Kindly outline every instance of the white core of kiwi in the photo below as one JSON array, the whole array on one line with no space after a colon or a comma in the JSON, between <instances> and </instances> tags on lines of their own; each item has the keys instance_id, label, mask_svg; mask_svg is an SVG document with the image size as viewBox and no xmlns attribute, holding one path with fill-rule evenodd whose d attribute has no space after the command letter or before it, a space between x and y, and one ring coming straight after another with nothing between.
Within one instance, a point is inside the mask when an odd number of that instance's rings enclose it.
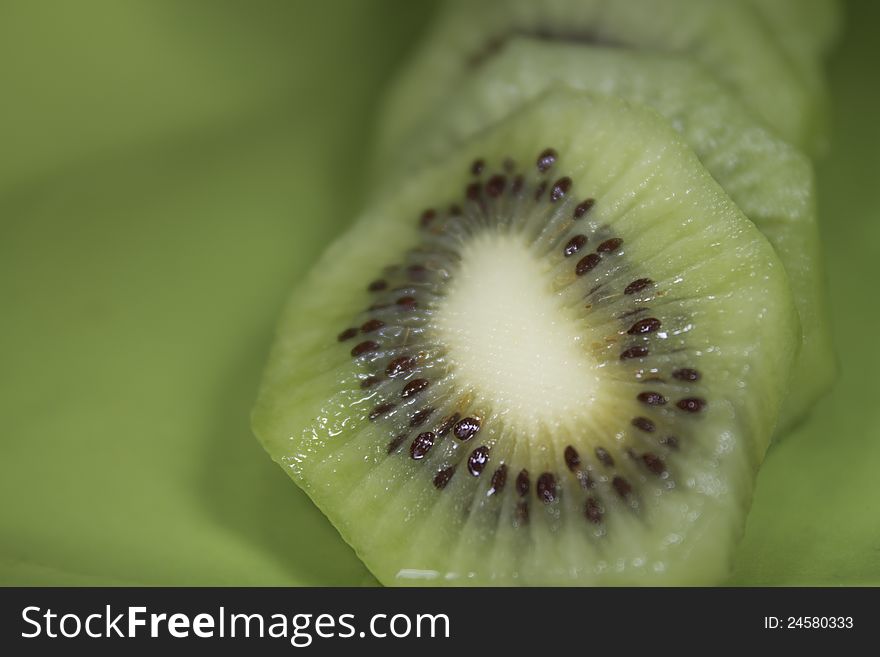
<instances>
[{"instance_id":1,"label":"white core of kiwi","mask_svg":"<svg viewBox=\"0 0 880 657\"><path fill-rule=\"evenodd\" d=\"M545 264L527 245L523 237L515 233L485 231L463 245L459 269L433 321L440 342L448 347L447 357L458 383L470 390L492 409L504 409L505 419L521 428L554 430L561 419L588 413L600 392L599 364L588 351L583 332L565 311L561 296L550 288Z\"/></svg>"}]
</instances>

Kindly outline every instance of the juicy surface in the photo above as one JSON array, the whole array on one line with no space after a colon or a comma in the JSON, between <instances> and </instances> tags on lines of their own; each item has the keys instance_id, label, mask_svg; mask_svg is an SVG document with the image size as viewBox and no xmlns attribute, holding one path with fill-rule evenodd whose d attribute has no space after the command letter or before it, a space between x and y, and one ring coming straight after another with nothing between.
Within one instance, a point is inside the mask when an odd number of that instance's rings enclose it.
<instances>
[{"instance_id":1,"label":"juicy surface","mask_svg":"<svg viewBox=\"0 0 880 657\"><path fill-rule=\"evenodd\" d=\"M792 286L802 326L802 342L792 386L781 415L780 429L784 431L800 420L829 388L836 375L836 364L831 339L815 201L814 176L810 160L757 123L733 96L710 77L701 67L674 56L629 52L618 49L592 48L520 38L511 40L492 60L465 78L457 93L424 119L406 140L406 147L393 155L395 174L387 177L388 189L400 184L411 171L443 157L449 151L503 118L523 103L555 87L563 86L623 98L630 102L647 104L657 110L681 135L728 194L766 236L781 257Z\"/></svg>"},{"instance_id":2,"label":"juicy surface","mask_svg":"<svg viewBox=\"0 0 880 657\"><path fill-rule=\"evenodd\" d=\"M327 252L288 306L254 414L254 427L269 452L312 497L383 583L606 584L712 583L724 577L750 501L755 472L767 446L791 363L797 325L784 273L769 244L741 214L659 116L617 103L561 92L527 108L369 212ZM583 449L584 465L595 478L595 488L585 492L575 477L560 471L553 503L540 504L531 491L528 524L515 520L520 504L509 483L504 495L488 495L489 478L456 474L442 491L430 483L437 469L461 457L463 447L450 437L420 462L388 449L388 422L369 421L370 395L359 388L359 367L336 341L333 328L349 325L371 298L363 285L374 272L418 243L417 219L427 204L457 198L468 179L467 169L477 157L528 161L549 144L560 145L559 167L571 175L574 189L589 189L597 200L589 225L618 232L625 239L618 267L650 268L658 290L648 295L665 321L682 326L651 362L662 371L685 359L704 374L705 382L672 385L676 394L704 394L712 400L702 415L678 423L676 411L657 411L656 420L682 428L681 452L665 451L668 476L655 476L622 459L616 467L631 480L635 496L615 498L611 478L585 452L600 433L571 422L564 434ZM537 474L560 463L551 438L531 435L504 418L504 408L486 408L480 435L494 459ZM603 389L638 390L643 363L621 363L617 346L610 343L593 347L610 372L602 378ZM600 417L613 418L622 444L647 439L634 433L624 407L611 404ZM595 525L583 517L586 494L602 499L603 521ZM624 299L613 295L597 304L595 313L610 312ZM413 314L415 323L442 312L439 303ZM614 265L601 274L611 286L624 284ZM454 367L437 387L456 385ZM573 300L581 294L573 283L564 288Z\"/></svg>"}]
</instances>

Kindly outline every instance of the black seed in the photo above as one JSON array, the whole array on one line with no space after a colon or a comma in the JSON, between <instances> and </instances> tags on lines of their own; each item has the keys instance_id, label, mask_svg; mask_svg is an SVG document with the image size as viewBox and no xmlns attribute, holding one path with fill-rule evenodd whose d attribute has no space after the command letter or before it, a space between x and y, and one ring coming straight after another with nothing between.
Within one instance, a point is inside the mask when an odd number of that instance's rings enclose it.
<instances>
[{"instance_id":1,"label":"black seed","mask_svg":"<svg viewBox=\"0 0 880 657\"><path fill-rule=\"evenodd\" d=\"M387 288L387 281L380 279L372 281L369 285L367 289L371 292L375 292L383 290Z\"/></svg>"},{"instance_id":2,"label":"black seed","mask_svg":"<svg viewBox=\"0 0 880 657\"><path fill-rule=\"evenodd\" d=\"M386 373L388 376L393 378L404 374L410 371L415 366L415 359L409 356L401 356L390 361L386 368Z\"/></svg>"},{"instance_id":3,"label":"black seed","mask_svg":"<svg viewBox=\"0 0 880 657\"><path fill-rule=\"evenodd\" d=\"M351 350L351 354L354 358L362 355L366 353L373 352L379 349L380 345L373 341L365 341L358 344Z\"/></svg>"},{"instance_id":4,"label":"black seed","mask_svg":"<svg viewBox=\"0 0 880 657\"><path fill-rule=\"evenodd\" d=\"M467 441L480 430L481 422L476 418L470 417L466 417L457 422L454 427L453 430L454 435L461 441Z\"/></svg>"},{"instance_id":5,"label":"black seed","mask_svg":"<svg viewBox=\"0 0 880 657\"><path fill-rule=\"evenodd\" d=\"M667 404L667 399L659 393L651 391L645 391L647 392L642 392L637 395L637 400L650 406L658 406Z\"/></svg>"},{"instance_id":6,"label":"black seed","mask_svg":"<svg viewBox=\"0 0 880 657\"><path fill-rule=\"evenodd\" d=\"M536 188L535 195L534 193L534 198L536 201L540 199L546 189L547 185L546 181L542 181Z\"/></svg>"},{"instance_id":7,"label":"black seed","mask_svg":"<svg viewBox=\"0 0 880 657\"><path fill-rule=\"evenodd\" d=\"M455 413L446 418L437 430L437 435L441 437L445 436L452 428L454 424L458 421L460 417L459 413Z\"/></svg>"},{"instance_id":8,"label":"black seed","mask_svg":"<svg viewBox=\"0 0 880 657\"><path fill-rule=\"evenodd\" d=\"M494 198L498 198L503 193L506 183L506 178L501 175L492 175L486 184L486 192L489 197Z\"/></svg>"},{"instance_id":9,"label":"black seed","mask_svg":"<svg viewBox=\"0 0 880 657\"><path fill-rule=\"evenodd\" d=\"M577 253L587 242L586 236L582 235L573 236L566 245L563 252L565 257L569 257Z\"/></svg>"},{"instance_id":10,"label":"black seed","mask_svg":"<svg viewBox=\"0 0 880 657\"><path fill-rule=\"evenodd\" d=\"M576 275L581 276L592 270L600 261L600 256L594 253L590 253L581 259L577 264L575 270Z\"/></svg>"},{"instance_id":11,"label":"black seed","mask_svg":"<svg viewBox=\"0 0 880 657\"><path fill-rule=\"evenodd\" d=\"M354 337L359 331L355 328L348 328L343 331L337 336L337 340L340 342L346 341Z\"/></svg>"},{"instance_id":12,"label":"black seed","mask_svg":"<svg viewBox=\"0 0 880 657\"><path fill-rule=\"evenodd\" d=\"M632 420L631 425L643 431L649 433L654 432L656 427L654 423L650 419L643 417L637 417Z\"/></svg>"},{"instance_id":13,"label":"black seed","mask_svg":"<svg viewBox=\"0 0 880 657\"><path fill-rule=\"evenodd\" d=\"M477 159L472 163L470 171L473 175L477 175L481 174L484 169L485 165L485 161L482 159Z\"/></svg>"},{"instance_id":14,"label":"black seed","mask_svg":"<svg viewBox=\"0 0 880 657\"><path fill-rule=\"evenodd\" d=\"M527 470L523 468L518 475L516 481L516 489L520 496L525 496L528 492L530 484L529 475Z\"/></svg>"},{"instance_id":15,"label":"black seed","mask_svg":"<svg viewBox=\"0 0 880 657\"><path fill-rule=\"evenodd\" d=\"M661 326L660 320L653 318L644 318L633 324L628 331L628 334L633 335L637 335L651 333L657 331Z\"/></svg>"},{"instance_id":16,"label":"black seed","mask_svg":"<svg viewBox=\"0 0 880 657\"><path fill-rule=\"evenodd\" d=\"M547 148L539 154L536 163L537 168L539 172L544 173L552 167L558 156L557 152L551 148Z\"/></svg>"},{"instance_id":17,"label":"black seed","mask_svg":"<svg viewBox=\"0 0 880 657\"><path fill-rule=\"evenodd\" d=\"M700 373L696 370L691 368L682 368L674 371L672 374L673 378L683 381L693 382L698 381L701 377Z\"/></svg>"},{"instance_id":18,"label":"black seed","mask_svg":"<svg viewBox=\"0 0 880 657\"><path fill-rule=\"evenodd\" d=\"M361 381L360 386L363 389L367 389L375 385L380 382L380 378L376 376L369 376Z\"/></svg>"},{"instance_id":19,"label":"black seed","mask_svg":"<svg viewBox=\"0 0 880 657\"><path fill-rule=\"evenodd\" d=\"M459 216L462 214L462 210L460 206L456 204L454 204L450 206L449 210L449 214L452 216Z\"/></svg>"},{"instance_id":20,"label":"black seed","mask_svg":"<svg viewBox=\"0 0 880 657\"><path fill-rule=\"evenodd\" d=\"M397 299L396 304L405 310L411 310L416 308L417 302L415 298L410 296L405 296Z\"/></svg>"},{"instance_id":21,"label":"black seed","mask_svg":"<svg viewBox=\"0 0 880 657\"><path fill-rule=\"evenodd\" d=\"M609 253L617 250L623 242L623 240L619 238L612 238L602 242L597 248L597 251L601 253Z\"/></svg>"},{"instance_id":22,"label":"black seed","mask_svg":"<svg viewBox=\"0 0 880 657\"><path fill-rule=\"evenodd\" d=\"M488 462L489 458L489 451L487 446L480 446L473 450L468 459L468 471L474 476L479 476Z\"/></svg>"},{"instance_id":23,"label":"black seed","mask_svg":"<svg viewBox=\"0 0 880 657\"><path fill-rule=\"evenodd\" d=\"M432 221L436 218L436 211L432 209L427 209L421 214L420 219L420 223L422 227L426 227L430 225Z\"/></svg>"},{"instance_id":24,"label":"black seed","mask_svg":"<svg viewBox=\"0 0 880 657\"><path fill-rule=\"evenodd\" d=\"M407 398L417 394L427 388L431 383L426 379L414 379L405 385L401 393L401 398Z\"/></svg>"},{"instance_id":25,"label":"black seed","mask_svg":"<svg viewBox=\"0 0 880 657\"><path fill-rule=\"evenodd\" d=\"M550 197L550 202L555 202L563 198L568 192L573 184L569 177L564 177L556 181L556 182L551 190Z\"/></svg>"},{"instance_id":26,"label":"black seed","mask_svg":"<svg viewBox=\"0 0 880 657\"><path fill-rule=\"evenodd\" d=\"M660 475L664 473L666 469L662 459L652 453L646 453L641 457L646 466L653 474Z\"/></svg>"},{"instance_id":27,"label":"black seed","mask_svg":"<svg viewBox=\"0 0 880 657\"><path fill-rule=\"evenodd\" d=\"M424 281L428 276L428 270L423 266L418 264L407 266L407 275L410 280L420 282Z\"/></svg>"},{"instance_id":28,"label":"black seed","mask_svg":"<svg viewBox=\"0 0 880 657\"><path fill-rule=\"evenodd\" d=\"M627 349L622 352L621 351L620 360L625 360L635 358L639 358L647 356L649 352L648 348L644 346L635 346Z\"/></svg>"},{"instance_id":29,"label":"black seed","mask_svg":"<svg viewBox=\"0 0 880 657\"><path fill-rule=\"evenodd\" d=\"M433 446L435 437L433 433L429 431L429 432L420 433L413 441L410 446L410 456L415 460L420 460L424 458Z\"/></svg>"},{"instance_id":30,"label":"black seed","mask_svg":"<svg viewBox=\"0 0 880 657\"><path fill-rule=\"evenodd\" d=\"M564 459L566 464L570 471L575 472L580 465L581 461L578 452L570 445L564 449Z\"/></svg>"},{"instance_id":31,"label":"black seed","mask_svg":"<svg viewBox=\"0 0 880 657\"><path fill-rule=\"evenodd\" d=\"M573 213L573 218L578 219L582 218L595 204L595 199L588 198L576 206Z\"/></svg>"},{"instance_id":32,"label":"black seed","mask_svg":"<svg viewBox=\"0 0 880 657\"><path fill-rule=\"evenodd\" d=\"M444 489L451 479L454 473L455 467L451 466L437 472L433 480L434 486L439 490Z\"/></svg>"},{"instance_id":33,"label":"black seed","mask_svg":"<svg viewBox=\"0 0 880 657\"><path fill-rule=\"evenodd\" d=\"M610 454L607 450L602 447L596 447L595 452L596 456L600 462L609 467L614 465L614 461Z\"/></svg>"},{"instance_id":34,"label":"black seed","mask_svg":"<svg viewBox=\"0 0 880 657\"><path fill-rule=\"evenodd\" d=\"M411 427L417 427L423 425L434 411L434 408L427 408L419 411L414 414L411 419L409 423Z\"/></svg>"},{"instance_id":35,"label":"black seed","mask_svg":"<svg viewBox=\"0 0 880 657\"><path fill-rule=\"evenodd\" d=\"M517 194L521 191L524 186L524 177L521 175L517 175L513 180L511 190L513 194Z\"/></svg>"},{"instance_id":36,"label":"black seed","mask_svg":"<svg viewBox=\"0 0 880 657\"><path fill-rule=\"evenodd\" d=\"M394 409L397 406L393 403L387 402L378 405L370 412L369 417L370 420L373 421L385 415Z\"/></svg>"},{"instance_id":37,"label":"black seed","mask_svg":"<svg viewBox=\"0 0 880 657\"><path fill-rule=\"evenodd\" d=\"M556 480L554 475L548 472L544 472L539 477L536 484L536 490L538 499L542 500L546 504L550 504L556 500Z\"/></svg>"},{"instance_id":38,"label":"black seed","mask_svg":"<svg viewBox=\"0 0 880 657\"><path fill-rule=\"evenodd\" d=\"M376 319L371 319L364 323L361 327L361 332L367 333L372 332L384 327L386 325L383 321Z\"/></svg>"},{"instance_id":39,"label":"black seed","mask_svg":"<svg viewBox=\"0 0 880 657\"><path fill-rule=\"evenodd\" d=\"M529 511L528 504L525 500L518 503L516 510L516 518L518 525L523 525L528 523L529 517Z\"/></svg>"},{"instance_id":40,"label":"black seed","mask_svg":"<svg viewBox=\"0 0 880 657\"><path fill-rule=\"evenodd\" d=\"M646 278L641 278L633 281L627 285L624 291L625 294L630 295L638 292L653 284L653 280Z\"/></svg>"},{"instance_id":41,"label":"black seed","mask_svg":"<svg viewBox=\"0 0 880 657\"><path fill-rule=\"evenodd\" d=\"M612 483L613 487L620 497L625 498L631 493L632 488L630 484L622 477L618 475L613 478Z\"/></svg>"},{"instance_id":42,"label":"black seed","mask_svg":"<svg viewBox=\"0 0 880 657\"><path fill-rule=\"evenodd\" d=\"M514 160L509 157L503 159L502 165L503 169L508 173L510 173L515 170L516 164Z\"/></svg>"},{"instance_id":43,"label":"black seed","mask_svg":"<svg viewBox=\"0 0 880 657\"><path fill-rule=\"evenodd\" d=\"M672 449L677 450L679 446L679 440L674 436L668 436L660 440L660 443Z\"/></svg>"},{"instance_id":44,"label":"black seed","mask_svg":"<svg viewBox=\"0 0 880 657\"><path fill-rule=\"evenodd\" d=\"M589 497L586 502L585 507L585 516L591 523L596 524L601 523L603 512L601 507L595 498Z\"/></svg>"},{"instance_id":45,"label":"black seed","mask_svg":"<svg viewBox=\"0 0 880 657\"><path fill-rule=\"evenodd\" d=\"M491 487L488 492L489 495L493 495L501 492L505 486L507 475L507 471L508 469L506 464L501 464L495 471L491 479Z\"/></svg>"},{"instance_id":46,"label":"black seed","mask_svg":"<svg viewBox=\"0 0 880 657\"><path fill-rule=\"evenodd\" d=\"M475 201L479 200L481 191L481 185L478 183L470 183L466 188L466 197L470 200Z\"/></svg>"},{"instance_id":47,"label":"black seed","mask_svg":"<svg viewBox=\"0 0 880 657\"><path fill-rule=\"evenodd\" d=\"M391 441L389 443L387 449L387 453L390 454L396 451L407 438L407 434L400 434Z\"/></svg>"},{"instance_id":48,"label":"black seed","mask_svg":"<svg viewBox=\"0 0 880 657\"><path fill-rule=\"evenodd\" d=\"M699 398L686 398L678 401L676 405L681 410L691 413L696 413L702 410L706 403L705 399Z\"/></svg>"}]
</instances>

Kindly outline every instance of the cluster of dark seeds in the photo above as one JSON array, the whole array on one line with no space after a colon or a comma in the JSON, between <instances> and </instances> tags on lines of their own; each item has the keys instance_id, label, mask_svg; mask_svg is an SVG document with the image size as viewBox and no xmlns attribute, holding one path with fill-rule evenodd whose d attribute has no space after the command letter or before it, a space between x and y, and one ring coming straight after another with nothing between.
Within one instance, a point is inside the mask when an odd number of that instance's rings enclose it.
<instances>
[{"instance_id":1,"label":"cluster of dark seeds","mask_svg":"<svg viewBox=\"0 0 880 657\"><path fill-rule=\"evenodd\" d=\"M548 206L551 212L564 213L568 226L556 252L562 263L572 259L575 280L582 280L608 260L624 258L624 239L586 220L597 203L594 198L574 198L572 178L553 174L560 154L549 147L538 154L532 172L518 172L513 160L504 160L500 171L490 173L486 160L479 158L469 166L474 179L465 185L462 198L441 208L426 208L418 218L423 243L410 251L404 264L387 267L383 275L365 286L375 297L359 321L338 334L338 342L351 343L350 354L368 371L357 384L365 391L381 390L367 416L371 422L393 421L396 429L386 448L389 455L402 454L417 462L427 462L439 443L450 439L462 448L486 430L481 414L463 404L451 413L437 412L436 403L419 405L435 382L430 373L442 376L442 370L429 368L431 358L419 313L441 298L455 259L446 237L453 236L458 242L509 218L494 210L501 201ZM635 463L645 476L669 478L668 455L681 447L679 438L660 429L667 424L654 415L670 407L687 416L700 414L707 400L687 394L671 400L668 395L653 389L637 393L634 407L644 409L630 420L631 442L642 447L597 446L588 458L570 444L563 450L557 470L545 469L533 479L527 468L514 469L513 492L517 497L513 521L518 525L528 524L530 501L552 506L560 500L562 475L572 477L583 494L583 516L592 525L602 524L608 508L601 495L609 493L634 504L635 488L624 472L623 463ZM652 341L663 325L663 319L649 315L651 309L644 304L656 285L649 277L629 279L615 294L631 301L632 308L618 315L624 340L619 353L619 361L646 359L651 355ZM493 443L490 439L470 449L456 449L457 461L441 463L431 474L433 486L440 491L450 486L459 464L474 479L490 473L486 496L499 496L505 491L512 464L501 462L491 468ZM690 366L669 371L667 379L657 375L641 381L684 386L698 382L702 375ZM586 293L587 298L602 286L601 282ZM608 485L600 491L598 481Z\"/></svg>"}]
</instances>

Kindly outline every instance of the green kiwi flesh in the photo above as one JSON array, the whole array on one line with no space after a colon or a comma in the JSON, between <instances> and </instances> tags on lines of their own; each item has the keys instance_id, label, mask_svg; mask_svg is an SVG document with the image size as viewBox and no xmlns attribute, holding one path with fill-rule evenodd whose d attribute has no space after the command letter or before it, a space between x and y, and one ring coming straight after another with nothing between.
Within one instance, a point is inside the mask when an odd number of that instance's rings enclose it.
<instances>
[{"instance_id":1,"label":"green kiwi flesh","mask_svg":"<svg viewBox=\"0 0 880 657\"><path fill-rule=\"evenodd\" d=\"M566 41L588 46L599 45L656 52L679 53L704 65L709 72L738 95L746 106L784 139L812 153L823 143L824 98L819 87L801 76L756 10L743 0L733 2L716 0L629 0L625 2L610 0L486 0L477 3L464 0L448 0L428 35L392 87L382 114L378 144L381 153L396 152L405 146L403 139L424 116L454 95L462 76L490 61L508 39L517 36L529 36L547 41Z\"/></svg>"},{"instance_id":2,"label":"green kiwi flesh","mask_svg":"<svg viewBox=\"0 0 880 657\"><path fill-rule=\"evenodd\" d=\"M558 85L622 98L630 102L650 105L678 130L714 178L775 247L786 269L800 314L803 341L779 427L782 432L795 425L830 387L837 372L829 327L811 160L756 122L742 105L699 66L679 57L606 48L549 43L529 38L510 39L493 59L463 79L455 94L423 119L405 139L406 147L393 154L387 165L380 167L389 189L399 184L412 170L443 157L451 148L472 138L528 100ZM386 174L390 167L398 169L396 176Z\"/></svg>"},{"instance_id":3,"label":"green kiwi flesh","mask_svg":"<svg viewBox=\"0 0 880 657\"><path fill-rule=\"evenodd\" d=\"M272 457L313 499L384 584L483 585L706 584L723 581L750 503L755 476L773 431L799 341L797 315L782 264L770 244L729 198L666 121L651 109L570 90L557 90L536 99L378 201L328 250L295 292L285 312L253 415L254 430Z\"/></svg>"},{"instance_id":4,"label":"green kiwi flesh","mask_svg":"<svg viewBox=\"0 0 880 657\"><path fill-rule=\"evenodd\" d=\"M842 22L842 12L839 0L748 0L769 25L780 42L793 59L803 67L816 67L828 53L839 35Z\"/></svg>"},{"instance_id":5,"label":"green kiwi flesh","mask_svg":"<svg viewBox=\"0 0 880 657\"><path fill-rule=\"evenodd\" d=\"M811 91L813 97L824 99L828 96L824 73L825 58L839 35L842 20L840 5L837 0L743 0L751 5L764 24L768 26L774 38L791 63L802 84ZM816 124L821 127L815 131L815 141L807 150L814 156L823 156L827 150L827 130L824 125L827 121L827 110L823 99Z\"/></svg>"}]
</instances>

